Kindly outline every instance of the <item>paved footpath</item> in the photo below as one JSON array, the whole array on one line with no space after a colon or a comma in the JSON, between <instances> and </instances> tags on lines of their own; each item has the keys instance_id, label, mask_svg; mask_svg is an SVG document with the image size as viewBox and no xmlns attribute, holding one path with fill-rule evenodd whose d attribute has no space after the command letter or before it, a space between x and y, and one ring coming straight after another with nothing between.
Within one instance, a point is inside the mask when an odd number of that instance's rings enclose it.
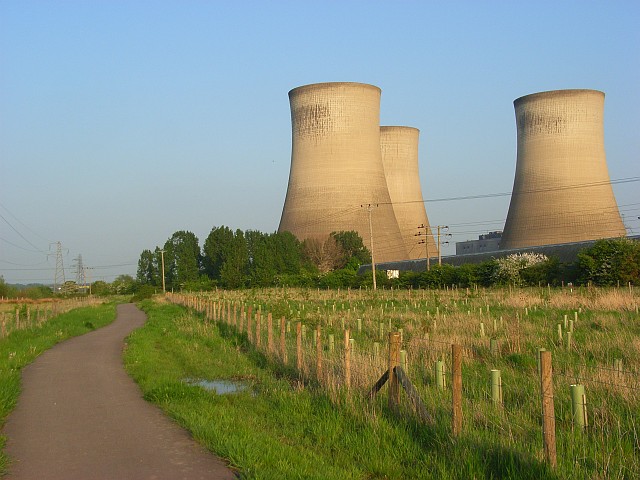
<instances>
[{"instance_id":1,"label":"paved footpath","mask_svg":"<svg viewBox=\"0 0 640 480\"><path fill-rule=\"evenodd\" d=\"M22 371L23 389L16 408L8 418L3 431L7 438L7 452L13 460L9 470L8 479L94 480L107 479L127 480L162 479L232 479L236 476L225 464L194 441L187 432L165 416L159 409L144 400L138 387L124 370L122 359L123 340L133 330L143 325L146 319L145 314L131 304L118 306L117 319L111 325L61 343L44 353Z\"/></svg>"}]
</instances>

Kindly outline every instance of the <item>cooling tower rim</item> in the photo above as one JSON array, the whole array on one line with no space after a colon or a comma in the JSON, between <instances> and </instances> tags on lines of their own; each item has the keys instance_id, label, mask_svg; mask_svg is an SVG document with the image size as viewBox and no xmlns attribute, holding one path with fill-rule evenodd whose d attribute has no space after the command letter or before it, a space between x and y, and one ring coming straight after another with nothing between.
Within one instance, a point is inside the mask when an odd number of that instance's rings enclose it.
<instances>
[{"instance_id":1,"label":"cooling tower rim","mask_svg":"<svg viewBox=\"0 0 640 480\"><path fill-rule=\"evenodd\" d=\"M420 131L418 128L409 126L404 126L398 125L400 126L390 125L381 125L380 127L380 131L387 130L406 130L415 131L419 133Z\"/></svg>"},{"instance_id":2,"label":"cooling tower rim","mask_svg":"<svg viewBox=\"0 0 640 480\"><path fill-rule=\"evenodd\" d=\"M381 89L377 86L365 83L353 82L324 82L322 83L316 83L312 84L304 85L291 89L288 93L289 97L295 94L297 94L305 90L316 90L332 88L344 86L371 89L377 91L380 95Z\"/></svg>"},{"instance_id":3,"label":"cooling tower rim","mask_svg":"<svg viewBox=\"0 0 640 480\"><path fill-rule=\"evenodd\" d=\"M531 101L548 98L561 97L568 97L587 94L597 95L603 97L605 96L605 93L599 90L589 89L565 89L561 90L555 90L539 92L526 95L518 98L514 100L514 106Z\"/></svg>"}]
</instances>

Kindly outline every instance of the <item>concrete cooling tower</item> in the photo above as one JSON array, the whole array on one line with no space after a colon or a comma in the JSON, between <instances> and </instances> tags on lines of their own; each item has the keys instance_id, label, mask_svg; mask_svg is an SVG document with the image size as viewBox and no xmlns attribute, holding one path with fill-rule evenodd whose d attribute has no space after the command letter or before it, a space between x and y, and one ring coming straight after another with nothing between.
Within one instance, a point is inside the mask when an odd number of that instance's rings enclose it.
<instances>
[{"instance_id":1,"label":"concrete cooling tower","mask_svg":"<svg viewBox=\"0 0 640 480\"><path fill-rule=\"evenodd\" d=\"M289 184L278 231L289 231L302 240L309 238L326 238L331 232L353 230L358 232L366 246L370 249L369 211L360 205L377 204L371 211L375 262L407 259L406 250L390 200L381 157L379 119L381 90L375 86L356 83L322 83L298 87L289 92L292 124L292 151Z\"/></svg>"},{"instance_id":2,"label":"concrete cooling tower","mask_svg":"<svg viewBox=\"0 0 640 480\"><path fill-rule=\"evenodd\" d=\"M430 256L437 256L436 244L432 236L425 237L426 229L417 227L425 225L430 236L431 233L422 194L419 176L418 155L419 130L413 127L399 126L381 126L380 131L380 137L382 160L388 188L393 208L407 251L408 259L425 258L428 252ZM428 244L417 243L426 239ZM415 236L420 233L420 237Z\"/></svg>"},{"instance_id":3,"label":"concrete cooling tower","mask_svg":"<svg viewBox=\"0 0 640 480\"><path fill-rule=\"evenodd\" d=\"M501 243L502 249L561 243L624 236L626 232L613 194L606 162L603 126L604 92L590 90L559 90L526 95L514 101L517 129L517 163L511 201Z\"/></svg>"}]
</instances>

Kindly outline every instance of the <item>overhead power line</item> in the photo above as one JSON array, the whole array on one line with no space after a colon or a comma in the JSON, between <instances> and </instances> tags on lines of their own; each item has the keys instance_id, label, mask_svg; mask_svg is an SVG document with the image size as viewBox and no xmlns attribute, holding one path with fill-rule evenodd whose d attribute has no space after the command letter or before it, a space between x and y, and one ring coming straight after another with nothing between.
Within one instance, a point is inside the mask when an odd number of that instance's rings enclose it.
<instances>
[{"instance_id":1,"label":"overhead power line","mask_svg":"<svg viewBox=\"0 0 640 480\"><path fill-rule=\"evenodd\" d=\"M517 195L546 192L593 187L618 184L631 183L640 181L640 177L628 177L626 178L616 179L608 181L595 182L571 185L559 187L551 187L520 191ZM511 196L513 192L499 192L492 193L473 195L435 198L422 200L418 200L398 202L380 202L380 204L400 204L423 203L429 203L449 201L467 200Z\"/></svg>"},{"instance_id":2,"label":"overhead power line","mask_svg":"<svg viewBox=\"0 0 640 480\"><path fill-rule=\"evenodd\" d=\"M26 229L30 231L30 232L44 241L48 244L54 242L52 242L41 235L32 229L23 222L5 206L4 205L0 203L0 207L4 209L5 211Z\"/></svg>"},{"instance_id":3,"label":"overhead power line","mask_svg":"<svg viewBox=\"0 0 640 480\"><path fill-rule=\"evenodd\" d=\"M7 220L4 216L0 214L0 218L12 229L15 233L32 247L39 253L45 254L46 256L46 252L43 251L31 242Z\"/></svg>"}]
</instances>

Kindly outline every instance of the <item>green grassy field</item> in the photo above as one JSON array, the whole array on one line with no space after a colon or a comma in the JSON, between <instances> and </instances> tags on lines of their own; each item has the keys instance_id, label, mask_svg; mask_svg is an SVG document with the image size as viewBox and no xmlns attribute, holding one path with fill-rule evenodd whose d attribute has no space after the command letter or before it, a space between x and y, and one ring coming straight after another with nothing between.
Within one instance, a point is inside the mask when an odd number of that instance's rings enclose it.
<instances>
[{"instance_id":1,"label":"green grassy field","mask_svg":"<svg viewBox=\"0 0 640 480\"><path fill-rule=\"evenodd\" d=\"M15 324L11 325L14 329L5 337L0 339L0 425L4 423L7 416L15 407L20 391L20 379L21 369L30 363L39 355L56 344L69 338L83 334L106 325L115 319L116 311L114 303L105 303L97 306L78 308L59 315L39 324L23 324L19 330L15 330ZM0 474L5 472L9 461L4 452L5 437L0 436ZM12 321L14 317L12 308Z\"/></svg>"},{"instance_id":2,"label":"green grassy field","mask_svg":"<svg viewBox=\"0 0 640 480\"><path fill-rule=\"evenodd\" d=\"M160 405L209 448L230 461L247 478L572 478L636 478L640 473L640 452L637 429L640 411L638 376L640 325L636 311L637 299L633 292L592 290L555 292L535 289L520 291L390 292L380 293L270 290L220 293L200 296L200 310L206 310L208 299L235 302L237 311L234 325L207 323L205 315L174 306L146 304L151 322L131 337L126 356L129 370L140 383L148 399ZM403 333L408 373L436 423L421 424L405 397L399 411L388 410L385 388L373 401L366 398L366 392L385 369L385 333L401 328ZM553 352L558 468L551 472L543 459L537 350L542 346ZM432 363L443 358L448 372L450 343L463 344L463 433L454 439L451 435L451 391L435 388ZM222 396L182 382L185 378L242 380L251 384L251 392ZM587 392L588 427L583 431L573 426L569 385L580 380ZM351 390L344 389L342 361L343 324L354 340ZM257 348L256 317L252 324L251 343L245 331L238 333L241 306L262 311L260 348ZM316 379L312 329L322 326L324 375ZM502 371L503 405L492 403L488 376L494 367ZM303 369L297 371L295 324L299 321L305 325ZM557 337L557 323L575 321L571 349ZM286 321L286 359L278 350L281 315ZM267 312L273 312L273 351L268 349ZM624 369L620 376L610 377L614 359L622 358ZM499 340L499 354L495 356L489 351L489 335ZM334 336L335 347L329 348L329 334ZM374 342L379 343L379 355L374 355ZM480 336L480 323L484 323L485 337Z\"/></svg>"}]
</instances>

